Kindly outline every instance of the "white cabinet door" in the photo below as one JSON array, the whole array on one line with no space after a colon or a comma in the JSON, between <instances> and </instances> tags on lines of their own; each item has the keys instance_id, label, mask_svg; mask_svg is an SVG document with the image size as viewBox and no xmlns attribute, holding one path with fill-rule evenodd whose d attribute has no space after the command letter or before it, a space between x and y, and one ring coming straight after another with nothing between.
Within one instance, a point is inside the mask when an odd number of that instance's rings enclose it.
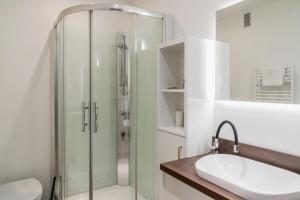
<instances>
[{"instance_id":1,"label":"white cabinet door","mask_svg":"<svg viewBox=\"0 0 300 200\"><path fill-rule=\"evenodd\" d=\"M175 135L167 132L159 131L158 132L157 161L158 162L157 173L157 199L159 200L163 200L164 189L163 188L163 173L159 168L161 163L169 162L171 161L178 160L178 157L183 158L187 157L186 156L186 138L181 136Z\"/></svg>"},{"instance_id":2,"label":"white cabinet door","mask_svg":"<svg viewBox=\"0 0 300 200\"><path fill-rule=\"evenodd\" d=\"M187 157L186 156L186 138L166 132L160 131L158 133L158 160L159 164L171 161L178 160L178 157L183 158Z\"/></svg>"},{"instance_id":3,"label":"white cabinet door","mask_svg":"<svg viewBox=\"0 0 300 200\"><path fill-rule=\"evenodd\" d=\"M176 179L162 172L159 168L160 163L170 162L178 159L178 147L182 147L181 154L181 158L186 158L186 138L172 134L167 132L159 131L158 134L158 149L157 153L158 165L158 195L157 199L160 200L213 200L213 199L195 189Z\"/></svg>"}]
</instances>

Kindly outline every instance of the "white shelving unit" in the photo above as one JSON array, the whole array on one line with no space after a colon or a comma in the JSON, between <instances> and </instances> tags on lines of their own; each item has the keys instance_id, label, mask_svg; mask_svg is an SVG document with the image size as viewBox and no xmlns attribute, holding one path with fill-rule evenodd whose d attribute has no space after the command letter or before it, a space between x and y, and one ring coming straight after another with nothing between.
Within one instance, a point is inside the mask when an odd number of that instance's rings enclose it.
<instances>
[{"instance_id":1,"label":"white shelving unit","mask_svg":"<svg viewBox=\"0 0 300 200\"><path fill-rule=\"evenodd\" d=\"M157 118L158 150L157 154L158 186L159 196L161 197L164 190L163 188L164 180L163 174L159 169L159 164L165 162L171 161L180 158L195 156L202 147L200 147L201 130L205 127L209 120L203 118L207 108L206 100L208 95L207 86L209 82L208 75L208 70L213 68L215 42L210 40L192 37L188 37L168 42L164 44L160 45L158 52L158 59L157 110ZM180 110L184 111L184 127L178 127L175 124L175 114L176 110Z\"/></svg>"},{"instance_id":2,"label":"white shelving unit","mask_svg":"<svg viewBox=\"0 0 300 200\"><path fill-rule=\"evenodd\" d=\"M158 67L157 102L157 128L158 132L162 132L185 138L186 143L194 143L195 138L199 137L197 130L201 130L201 127L205 122L198 121L197 116L202 116L201 109L203 102L207 97L208 70L214 62L212 62L215 43L211 40L193 37L187 37L168 42L160 45L158 52ZM178 128L175 124L175 113L178 109L184 112L184 125ZM188 152L195 152L196 147L192 147L191 150L187 149L187 155L189 156L193 154ZM189 144L186 148L190 148Z\"/></svg>"},{"instance_id":3,"label":"white shelving unit","mask_svg":"<svg viewBox=\"0 0 300 200\"><path fill-rule=\"evenodd\" d=\"M175 112L178 110L185 111L184 105L185 87L185 47L186 43L184 39L180 39L173 41L160 45L159 49L158 74L158 106L159 104L158 115L160 116L158 122L158 129L175 135L185 136L185 127L177 127L175 124Z\"/></svg>"}]
</instances>

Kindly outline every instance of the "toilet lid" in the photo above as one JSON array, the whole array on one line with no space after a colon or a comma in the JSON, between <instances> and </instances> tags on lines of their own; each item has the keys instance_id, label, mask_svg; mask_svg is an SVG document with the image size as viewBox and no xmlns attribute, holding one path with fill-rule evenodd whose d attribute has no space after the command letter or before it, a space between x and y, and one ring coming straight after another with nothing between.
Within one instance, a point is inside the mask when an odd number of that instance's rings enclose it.
<instances>
[{"instance_id":1,"label":"toilet lid","mask_svg":"<svg viewBox=\"0 0 300 200\"><path fill-rule=\"evenodd\" d=\"M40 182L38 180L34 179L24 179L26 180L22 180L4 184L0 186L0 199L11 200L33 200L42 195L42 186Z\"/></svg>"}]
</instances>

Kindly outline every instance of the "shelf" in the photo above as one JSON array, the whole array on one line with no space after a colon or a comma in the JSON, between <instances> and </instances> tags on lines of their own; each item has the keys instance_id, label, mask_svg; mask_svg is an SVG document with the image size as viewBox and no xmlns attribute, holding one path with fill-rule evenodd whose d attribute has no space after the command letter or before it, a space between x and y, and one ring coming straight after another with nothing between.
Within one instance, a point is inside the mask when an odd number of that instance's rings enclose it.
<instances>
[{"instance_id":1,"label":"shelf","mask_svg":"<svg viewBox=\"0 0 300 200\"><path fill-rule=\"evenodd\" d=\"M184 127L179 127L174 126L170 127L159 127L158 130L166 132L180 136L185 137Z\"/></svg>"},{"instance_id":2,"label":"shelf","mask_svg":"<svg viewBox=\"0 0 300 200\"><path fill-rule=\"evenodd\" d=\"M163 89L162 92L167 93L184 93L185 90L183 89Z\"/></svg>"},{"instance_id":3,"label":"shelf","mask_svg":"<svg viewBox=\"0 0 300 200\"><path fill-rule=\"evenodd\" d=\"M177 39L179 40L170 41L160 45L159 48L162 50L182 50L184 49L184 45L185 41L184 39Z\"/></svg>"}]
</instances>

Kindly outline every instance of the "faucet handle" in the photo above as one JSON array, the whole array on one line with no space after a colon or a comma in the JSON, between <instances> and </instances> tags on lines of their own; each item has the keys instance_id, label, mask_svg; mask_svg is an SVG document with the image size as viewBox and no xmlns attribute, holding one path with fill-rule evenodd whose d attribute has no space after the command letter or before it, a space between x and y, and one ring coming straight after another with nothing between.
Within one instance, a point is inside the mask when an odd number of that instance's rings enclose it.
<instances>
[{"instance_id":1,"label":"faucet handle","mask_svg":"<svg viewBox=\"0 0 300 200\"><path fill-rule=\"evenodd\" d=\"M239 152L239 145L236 145L235 143L233 150L234 153L238 154Z\"/></svg>"},{"instance_id":2,"label":"faucet handle","mask_svg":"<svg viewBox=\"0 0 300 200\"><path fill-rule=\"evenodd\" d=\"M213 146L217 148L218 150L219 146L219 142L218 138L215 138L213 142Z\"/></svg>"},{"instance_id":3,"label":"faucet handle","mask_svg":"<svg viewBox=\"0 0 300 200\"><path fill-rule=\"evenodd\" d=\"M213 141L211 148L210 147L211 152L218 152L219 147L219 143L217 138L216 137Z\"/></svg>"}]
</instances>

